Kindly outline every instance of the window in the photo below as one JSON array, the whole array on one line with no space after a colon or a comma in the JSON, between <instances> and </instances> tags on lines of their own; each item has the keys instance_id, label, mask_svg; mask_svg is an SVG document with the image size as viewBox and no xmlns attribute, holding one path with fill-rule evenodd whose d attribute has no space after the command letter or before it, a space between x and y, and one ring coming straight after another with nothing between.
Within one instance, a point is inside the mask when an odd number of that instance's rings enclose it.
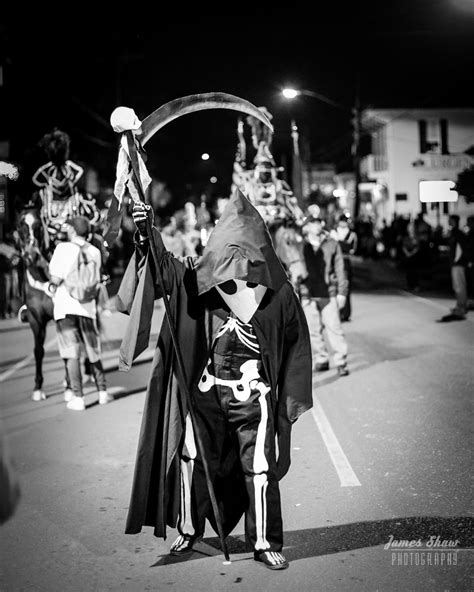
<instances>
[{"instance_id":1,"label":"window","mask_svg":"<svg viewBox=\"0 0 474 592\"><path fill-rule=\"evenodd\" d=\"M441 119L439 123L440 123L441 145L441 153L444 154L449 154L448 141L448 121L445 119Z\"/></svg>"},{"instance_id":2,"label":"window","mask_svg":"<svg viewBox=\"0 0 474 592\"><path fill-rule=\"evenodd\" d=\"M419 146L421 154L427 153L448 154L448 123L446 119L431 119L427 120L418 120L419 140Z\"/></svg>"},{"instance_id":3,"label":"window","mask_svg":"<svg viewBox=\"0 0 474 592\"><path fill-rule=\"evenodd\" d=\"M377 156L386 156L386 126L382 126L376 130L372 135L372 153Z\"/></svg>"}]
</instances>

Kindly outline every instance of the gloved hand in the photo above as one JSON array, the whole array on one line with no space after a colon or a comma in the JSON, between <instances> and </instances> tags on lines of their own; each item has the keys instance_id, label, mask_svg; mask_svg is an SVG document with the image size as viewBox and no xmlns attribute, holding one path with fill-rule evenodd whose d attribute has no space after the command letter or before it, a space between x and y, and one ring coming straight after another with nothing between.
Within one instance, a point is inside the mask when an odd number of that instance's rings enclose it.
<instances>
[{"instance_id":1,"label":"gloved hand","mask_svg":"<svg viewBox=\"0 0 474 592\"><path fill-rule=\"evenodd\" d=\"M340 310L345 307L346 301L346 296L339 294L336 297L338 308Z\"/></svg>"},{"instance_id":2,"label":"gloved hand","mask_svg":"<svg viewBox=\"0 0 474 592\"><path fill-rule=\"evenodd\" d=\"M132 211L132 217L142 239L147 237L147 217L149 220L151 225L153 225L154 219L154 214L151 205L146 204L142 203L134 203Z\"/></svg>"}]
</instances>

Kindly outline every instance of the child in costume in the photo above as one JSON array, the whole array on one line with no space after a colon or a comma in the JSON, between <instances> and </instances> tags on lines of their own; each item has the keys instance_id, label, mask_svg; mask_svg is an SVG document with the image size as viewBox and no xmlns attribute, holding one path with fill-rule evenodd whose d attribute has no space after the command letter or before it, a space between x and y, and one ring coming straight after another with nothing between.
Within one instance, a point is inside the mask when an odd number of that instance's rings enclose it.
<instances>
[{"instance_id":1,"label":"child in costume","mask_svg":"<svg viewBox=\"0 0 474 592\"><path fill-rule=\"evenodd\" d=\"M307 324L298 298L274 250L268 230L259 213L240 191L236 190L212 232L200 258L179 258L166 251L158 231L153 229L164 284L177 335L197 423L192 426L186 400L178 387L175 371L176 362L168 323L164 320L157 345L144 410L126 532L132 534L140 532L143 526L153 526L155 536L166 537L166 526L177 527L180 534L169 550L172 555L186 555L203 535L207 517L215 529L202 459L195 445L194 430L199 432L218 503L222 513L224 535L228 535L245 512L245 534L256 561L262 561L269 569L285 569L289 564L282 553L283 537L279 481L289 470L291 426L302 413L312 407L311 348ZM164 297L154 279L155 271L146 234L146 217L152 215L150 206L134 205L133 217L139 231L136 251L129 264L119 292L119 299L130 316L129 328L122 344L120 368L126 370L147 345L154 299Z\"/></svg>"}]
</instances>

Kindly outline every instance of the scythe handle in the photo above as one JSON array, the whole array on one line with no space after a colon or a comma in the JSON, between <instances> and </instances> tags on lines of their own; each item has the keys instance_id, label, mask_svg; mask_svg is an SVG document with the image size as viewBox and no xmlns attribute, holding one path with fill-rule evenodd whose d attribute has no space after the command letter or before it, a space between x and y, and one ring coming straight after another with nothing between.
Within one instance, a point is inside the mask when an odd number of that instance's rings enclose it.
<instances>
[{"instance_id":1,"label":"scythe handle","mask_svg":"<svg viewBox=\"0 0 474 592\"><path fill-rule=\"evenodd\" d=\"M222 548L226 561L230 560L223 530L222 523L218 506L202 441L194 410L193 404L186 380L185 371L180 348L175 329L173 319L165 289L158 252L154 237L151 221L147 216L146 230L155 266L157 279L163 298L167 320L169 325L170 333L176 357L177 367L177 376L179 387L185 396L193 428L197 446L202 460L208 490ZM132 132L126 131L127 139L135 184L143 202L145 202L145 197L139 173L139 167L135 144Z\"/></svg>"}]
</instances>

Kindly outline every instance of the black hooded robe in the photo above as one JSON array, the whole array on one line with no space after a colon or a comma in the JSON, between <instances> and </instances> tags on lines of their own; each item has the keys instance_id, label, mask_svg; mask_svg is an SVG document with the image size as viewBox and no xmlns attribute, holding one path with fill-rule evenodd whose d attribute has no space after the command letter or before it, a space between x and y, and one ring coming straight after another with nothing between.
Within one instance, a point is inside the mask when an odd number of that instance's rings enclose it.
<instances>
[{"instance_id":1,"label":"black hooded robe","mask_svg":"<svg viewBox=\"0 0 474 592\"><path fill-rule=\"evenodd\" d=\"M155 237L162 273L185 369L189 392L197 384L207 363L212 339L208 329L212 323L215 333L227 315L222 302L213 287L229 279L243 279L264 285L268 288L266 296L250 321L259 342L263 368L271 386L274 420L278 444L278 477L282 478L289 469L291 426L302 413L312 407L312 374L311 349L307 324L298 298L275 254L268 231L258 212L241 193L237 192L231 199L213 232L197 269L192 259L181 260L166 251L158 231ZM178 386L174 371L175 360L168 322L164 319L157 345L145 403L126 530L126 534L136 534L145 526L153 526L155 536L166 538L166 526L176 527L179 512L180 490L179 452L183 442L187 403ZM129 369L133 360L144 350L148 343L154 297L162 297L154 279L151 255L141 256L137 251L129 263L118 295L124 308L131 316L127 332L122 343L120 369ZM245 487L237 455L215 484L216 497L222 514L224 533L229 534L245 511ZM207 517L215 529L213 516Z\"/></svg>"}]
</instances>

